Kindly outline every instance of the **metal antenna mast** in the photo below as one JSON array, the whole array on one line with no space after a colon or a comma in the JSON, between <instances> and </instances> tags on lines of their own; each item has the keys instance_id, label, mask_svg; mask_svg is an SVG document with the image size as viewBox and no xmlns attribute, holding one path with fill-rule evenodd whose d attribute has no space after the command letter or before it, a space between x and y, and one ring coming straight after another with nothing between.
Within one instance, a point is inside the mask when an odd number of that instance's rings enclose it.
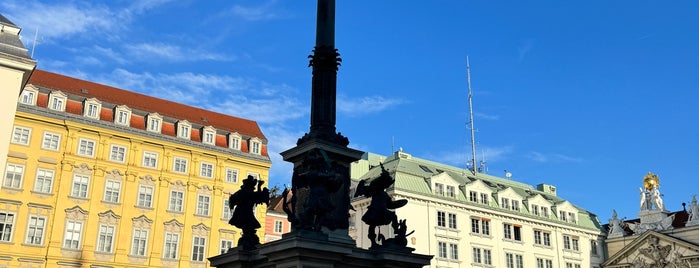
<instances>
[{"instance_id":1,"label":"metal antenna mast","mask_svg":"<svg viewBox=\"0 0 699 268\"><path fill-rule=\"evenodd\" d=\"M478 168L476 164L477 161L476 156L475 132L474 123L473 109L472 100L472 94L470 74L470 68L469 57L467 55L467 73L468 95L469 108L470 124L471 139L472 159L471 165L472 167L472 171L475 176Z\"/></svg>"}]
</instances>

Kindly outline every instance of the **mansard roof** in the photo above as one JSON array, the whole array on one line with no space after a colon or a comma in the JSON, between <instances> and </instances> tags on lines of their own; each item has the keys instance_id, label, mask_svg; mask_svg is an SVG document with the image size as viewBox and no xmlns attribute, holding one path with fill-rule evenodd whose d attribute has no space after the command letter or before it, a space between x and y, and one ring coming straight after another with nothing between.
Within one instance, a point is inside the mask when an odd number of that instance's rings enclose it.
<instances>
[{"instance_id":1,"label":"mansard roof","mask_svg":"<svg viewBox=\"0 0 699 268\"><path fill-rule=\"evenodd\" d=\"M423 159L401 152L396 152L395 154L385 157L370 153L364 155L363 159L369 162L369 170L359 178L353 179L371 179L379 177L381 170L378 163L381 163L395 180L390 189L456 202L470 202L463 198L454 198L435 195L432 190L429 181L435 175L445 173L459 183L460 188L478 180L482 182L490 188L494 194L507 189L511 189L525 199L531 196L539 195L551 203L552 207L567 201L553 194L540 191L530 185L512 180L481 173L474 174L469 170ZM596 215L580 207L573 205L579 212L576 226L584 228L597 230L601 229L601 224ZM492 206L487 209L502 211L506 213L518 213L501 208ZM528 216L525 212L528 208L522 208L522 216ZM573 224L566 222L559 222L563 224ZM480 206L482 204L473 204Z\"/></svg>"},{"instance_id":2,"label":"mansard roof","mask_svg":"<svg viewBox=\"0 0 699 268\"><path fill-rule=\"evenodd\" d=\"M31 57L29 56L28 51L24 46L21 41L19 37L19 33L21 29L4 16L0 14L0 29L3 29L0 32L0 44L3 44L0 47L0 53L12 55L12 56L21 58L26 61L32 61Z\"/></svg>"},{"instance_id":3,"label":"mansard roof","mask_svg":"<svg viewBox=\"0 0 699 268\"><path fill-rule=\"evenodd\" d=\"M199 108L138 93L117 88L46 71L37 69L33 73L28 82L34 85L40 87L86 98L93 98L116 105L125 105L132 109L136 109L180 120L186 120L191 123L206 126L210 125L219 130L230 132L237 132L243 135L259 138L266 142L265 136L255 121L214 112Z\"/></svg>"}]
</instances>

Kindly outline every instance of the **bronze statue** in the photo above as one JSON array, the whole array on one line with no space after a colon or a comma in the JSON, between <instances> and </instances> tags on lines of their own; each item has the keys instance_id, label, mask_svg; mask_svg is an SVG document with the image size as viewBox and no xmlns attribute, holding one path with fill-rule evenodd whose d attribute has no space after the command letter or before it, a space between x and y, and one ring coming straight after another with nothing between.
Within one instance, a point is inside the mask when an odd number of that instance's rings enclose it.
<instances>
[{"instance_id":1,"label":"bronze statue","mask_svg":"<svg viewBox=\"0 0 699 268\"><path fill-rule=\"evenodd\" d=\"M396 209L402 207L407 204L407 200L403 199L395 201L384 191L395 182L381 163L382 172L380 176L370 182L367 187L365 180L360 180L354 197L362 195L372 198L366 213L361 217L362 221L369 225L369 231L368 238L371 240L372 248L379 246L377 242L376 228L379 226L390 224L398 236L390 242L405 240L407 228L404 220L399 223L396 214L390 209ZM382 243L384 239L379 239ZM402 237L397 237L402 234ZM381 245L387 245L385 243ZM399 246L397 243L395 246Z\"/></svg>"},{"instance_id":2,"label":"bronze statue","mask_svg":"<svg viewBox=\"0 0 699 268\"><path fill-rule=\"evenodd\" d=\"M258 204L269 204L269 191L266 187L262 189L263 180L258 180L254 177L250 175L242 182L243 184L240 189L229 197L229 207L233 212L229 224L242 229L242 235L238 242L238 246L246 250L254 250L255 246L260 244L259 239L256 234L256 229L261 227L254 214L253 207ZM257 191L254 190L257 183Z\"/></svg>"}]
</instances>

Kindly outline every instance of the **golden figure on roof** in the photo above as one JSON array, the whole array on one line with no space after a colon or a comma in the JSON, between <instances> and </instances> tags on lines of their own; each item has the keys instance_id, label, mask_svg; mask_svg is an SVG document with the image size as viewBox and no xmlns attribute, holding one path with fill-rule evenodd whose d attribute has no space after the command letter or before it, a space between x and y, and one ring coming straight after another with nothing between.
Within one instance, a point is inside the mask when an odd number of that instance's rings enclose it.
<instances>
[{"instance_id":1,"label":"golden figure on roof","mask_svg":"<svg viewBox=\"0 0 699 268\"><path fill-rule=\"evenodd\" d=\"M651 189L659 187L659 180L658 176L650 172L648 172L648 173L643 179L643 186L644 186L646 190L651 190Z\"/></svg>"}]
</instances>

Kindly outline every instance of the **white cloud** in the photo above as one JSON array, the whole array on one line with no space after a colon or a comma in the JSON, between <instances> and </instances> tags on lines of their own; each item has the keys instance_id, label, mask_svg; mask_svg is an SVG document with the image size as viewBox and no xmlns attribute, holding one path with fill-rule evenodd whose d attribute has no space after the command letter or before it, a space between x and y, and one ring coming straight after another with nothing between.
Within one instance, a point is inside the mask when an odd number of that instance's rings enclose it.
<instances>
[{"instance_id":1,"label":"white cloud","mask_svg":"<svg viewBox=\"0 0 699 268\"><path fill-rule=\"evenodd\" d=\"M526 157L536 162L544 163L555 162L553 163L569 162L576 163L584 161L580 158L565 155L556 153L552 153L546 154L535 151L531 151Z\"/></svg>"},{"instance_id":2,"label":"white cloud","mask_svg":"<svg viewBox=\"0 0 699 268\"><path fill-rule=\"evenodd\" d=\"M518 52L518 59L520 62L524 60L527 55L534 47L535 42L534 41L533 39L526 39L528 40L524 40L522 45L521 45L517 48Z\"/></svg>"},{"instance_id":3,"label":"white cloud","mask_svg":"<svg viewBox=\"0 0 699 268\"><path fill-rule=\"evenodd\" d=\"M67 38L79 34L91 31L103 31L112 30L120 26L118 14L111 10L105 6L88 2L66 2L50 4L43 3L36 1L11 1L4 1L0 6L4 9L7 16L16 24L33 32L38 28L39 32L39 36L47 39L60 38ZM29 33L23 32L24 36Z\"/></svg>"},{"instance_id":4,"label":"white cloud","mask_svg":"<svg viewBox=\"0 0 699 268\"><path fill-rule=\"evenodd\" d=\"M182 48L182 47L170 44L158 43L139 43L141 44L126 45L124 46L126 53L130 55L132 59L146 59L151 60L154 58L158 58L162 60L181 62L182 61L197 61L201 60L222 61L231 61L235 59L235 57L223 55L223 54L212 53L195 48Z\"/></svg>"},{"instance_id":5,"label":"white cloud","mask_svg":"<svg viewBox=\"0 0 699 268\"><path fill-rule=\"evenodd\" d=\"M391 99L380 96L368 96L354 99L340 94L337 98L337 111L343 113L348 116L360 116L368 114L380 112L408 102L403 99L398 98L396 99Z\"/></svg>"},{"instance_id":6,"label":"white cloud","mask_svg":"<svg viewBox=\"0 0 699 268\"><path fill-rule=\"evenodd\" d=\"M499 115L495 115L482 113L478 112L474 112L474 117L478 118L476 119L493 120L497 120L499 119Z\"/></svg>"},{"instance_id":7,"label":"white cloud","mask_svg":"<svg viewBox=\"0 0 699 268\"><path fill-rule=\"evenodd\" d=\"M270 1L260 6L252 7L247 7L239 5L235 5L229 10L232 14L244 20L253 21L257 21L274 19L280 16L272 10L277 1Z\"/></svg>"},{"instance_id":8,"label":"white cloud","mask_svg":"<svg viewBox=\"0 0 699 268\"><path fill-rule=\"evenodd\" d=\"M449 151L430 153L425 158L437 162L459 167L465 168L467 163L472 159L470 148L464 147L462 151ZM478 147L476 153L478 162L484 159L489 163L505 161L513 151L512 146L504 146L502 147Z\"/></svg>"}]
</instances>

